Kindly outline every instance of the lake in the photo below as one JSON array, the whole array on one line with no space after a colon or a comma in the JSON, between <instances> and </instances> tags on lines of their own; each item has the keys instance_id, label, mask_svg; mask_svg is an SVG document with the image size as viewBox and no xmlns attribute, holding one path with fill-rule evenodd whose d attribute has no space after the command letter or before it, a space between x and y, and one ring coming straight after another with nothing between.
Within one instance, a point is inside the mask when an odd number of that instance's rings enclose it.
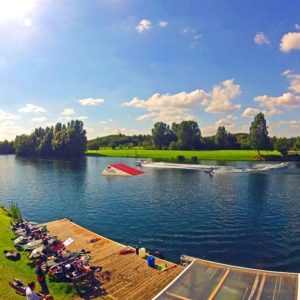
<instances>
[{"instance_id":1,"label":"lake","mask_svg":"<svg viewBox=\"0 0 300 300\"><path fill-rule=\"evenodd\" d=\"M167 259L178 262L181 254L189 255L205 259L242 266L282 271L300 272L300 163L280 164L276 163L234 162L202 162L219 168L212 177L200 170L191 170L163 165L158 169L150 166L142 168L146 175L125 178L121 177L110 178L99 175L108 163L125 163L134 167L136 160L127 158L88 157L76 162L53 160L38 160L20 158L10 155L0 157L0 202L7 204L11 201L17 201L25 218L41 222L67 217L79 224L93 231L124 244L134 246L140 241L148 249L163 251Z\"/></svg>"}]
</instances>

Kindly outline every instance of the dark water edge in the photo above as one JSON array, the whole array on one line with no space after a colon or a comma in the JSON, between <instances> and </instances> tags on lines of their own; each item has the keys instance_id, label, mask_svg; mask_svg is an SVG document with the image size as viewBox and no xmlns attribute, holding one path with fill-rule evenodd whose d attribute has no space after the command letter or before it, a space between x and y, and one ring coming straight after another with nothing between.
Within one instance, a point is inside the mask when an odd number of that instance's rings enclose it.
<instances>
[{"instance_id":1,"label":"dark water edge","mask_svg":"<svg viewBox=\"0 0 300 300\"><path fill-rule=\"evenodd\" d=\"M144 168L145 175L128 178L108 178L99 175L108 163L126 163L134 167L134 159L90 157L75 161L18 158L12 155L0 156L0 202L7 204L11 201L18 201L25 217L40 222L45 222L64 217L71 218L77 223L93 231L124 244L133 246L140 241L148 248L161 250L169 260L178 262L181 254L185 254L224 263L271 270L300 272L300 163L289 163L283 168L266 171L246 172L228 172L234 168L247 169L263 165L257 162L205 162L205 164L219 165L225 168L223 173L216 174L211 178L201 171L176 169L160 169Z\"/></svg>"}]
</instances>

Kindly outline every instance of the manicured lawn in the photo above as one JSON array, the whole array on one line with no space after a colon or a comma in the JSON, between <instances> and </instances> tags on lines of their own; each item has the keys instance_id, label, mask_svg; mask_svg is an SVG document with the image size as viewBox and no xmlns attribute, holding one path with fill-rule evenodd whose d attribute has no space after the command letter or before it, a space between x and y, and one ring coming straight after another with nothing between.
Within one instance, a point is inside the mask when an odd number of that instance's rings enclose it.
<instances>
[{"instance_id":1,"label":"manicured lawn","mask_svg":"<svg viewBox=\"0 0 300 300\"><path fill-rule=\"evenodd\" d=\"M8 282L15 278L21 279L23 282L27 283L30 281L35 281L37 289L38 291L40 287L36 280L35 276L34 269L31 265L32 262L28 260L27 256L27 252L21 252L21 260L16 262L6 259L3 254L3 250L14 250L13 242L12 240L14 236L10 228L10 219L7 215L5 211L0 207L0 299L10 300L25 299L25 298L16 294L14 289L9 286ZM49 289L55 300L65 300L72 299L74 294L73 293L71 285L67 283L57 282L48 282Z\"/></svg>"},{"instance_id":2,"label":"manicured lawn","mask_svg":"<svg viewBox=\"0 0 300 300\"><path fill-rule=\"evenodd\" d=\"M180 155L184 156L186 161L191 161L192 157L197 157L197 161L204 160L213 160L234 161L259 160L257 155L257 151L251 150L228 150L196 151L167 150L154 150L132 149L103 149L99 150L89 150L85 153L88 155L96 155L114 157L126 157L147 158L151 158L155 160L173 161L177 161L177 157ZM280 156L279 152L275 151L267 153L267 151L261 151L261 155L267 156L268 154L274 156Z\"/></svg>"}]
</instances>

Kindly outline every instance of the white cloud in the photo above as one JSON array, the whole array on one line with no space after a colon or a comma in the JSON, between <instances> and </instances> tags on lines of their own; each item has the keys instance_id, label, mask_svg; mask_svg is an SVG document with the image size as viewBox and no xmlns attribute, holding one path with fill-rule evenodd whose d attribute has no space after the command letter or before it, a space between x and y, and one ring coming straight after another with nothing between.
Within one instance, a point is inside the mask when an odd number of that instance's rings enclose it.
<instances>
[{"instance_id":1,"label":"white cloud","mask_svg":"<svg viewBox=\"0 0 300 300\"><path fill-rule=\"evenodd\" d=\"M103 121L105 120L101 121L100 120L100 124L107 124L107 121Z\"/></svg>"},{"instance_id":2,"label":"white cloud","mask_svg":"<svg viewBox=\"0 0 300 300\"><path fill-rule=\"evenodd\" d=\"M182 29L181 33L184 34L195 33L196 31L194 28L186 27Z\"/></svg>"},{"instance_id":3,"label":"white cloud","mask_svg":"<svg viewBox=\"0 0 300 300\"><path fill-rule=\"evenodd\" d=\"M142 19L136 27L136 30L141 33L142 32L150 29L151 27L151 23L150 21L146 19Z\"/></svg>"},{"instance_id":4,"label":"white cloud","mask_svg":"<svg viewBox=\"0 0 300 300\"><path fill-rule=\"evenodd\" d=\"M65 117L69 117L75 115L75 113L74 109L70 108L66 108L66 110L65 108L61 114L61 115Z\"/></svg>"},{"instance_id":5,"label":"white cloud","mask_svg":"<svg viewBox=\"0 0 300 300\"><path fill-rule=\"evenodd\" d=\"M22 113L45 113L46 111L45 109L39 106L31 104L26 104L25 107L20 108L18 111Z\"/></svg>"},{"instance_id":6,"label":"white cloud","mask_svg":"<svg viewBox=\"0 0 300 300\"><path fill-rule=\"evenodd\" d=\"M47 117L35 117L37 118L33 118L32 117L31 122L36 123L43 123L47 121Z\"/></svg>"},{"instance_id":7,"label":"white cloud","mask_svg":"<svg viewBox=\"0 0 300 300\"><path fill-rule=\"evenodd\" d=\"M300 50L300 32L289 32L282 37L280 45L280 50L283 52L289 52L293 50Z\"/></svg>"},{"instance_id":8,"label":"white cloud","mask_svg":"<svg viewBox=\"0 0 300 300\"><path fill-rule=\"evenodd\" d=\"M1 108L0 110L0 121L4 121L9 120L17 119L18 117L10 113L8 113L4 111Z\"/></svg>"},{"instance_id":9,"label":"white cloud","mask_svg":"<svg viewBox=\"0 0 300 300\"><path fill-rule=\"evenodd\" d=\"M260 110L253 108L246 108L242 114L242 117L245 118L253 118L260 112L261 112L266 116L270 116L277 115L283 113L279 110L274 108L269 110Z\"/></svg>"},{"instance_id":10,"label":"white cloud","mask_svg":"<svg viewBox=\"0 0 300 300\"><path fill-rule=\"evenodd\" d=\"M279 124L283 125L287 125L292 128L300 128L300 120L295 120L291 121L280 121Z\"/></svg>"},{"instance_id":11,"label":"white cloud","mask_svg":"<svg viewBox=\"0 0 300 300\"><path fill-rule=\"evenodd\" d=\"M240 109L241 105L239 104L232 104L232 100L241 94L240 86L236 84L234 84L234 80L230 79L223 82L219 85L214 86L214 87L211 93L211 99L209 102L209 104L205 110L207 112L214 113L218 113L231 112Z\"/></svg>"},{"instance_id":12,"label":"white cloud","mask_svg":"<svg viewBox=\"0 0 300 300\"><path fill-rule=\"evenodd\" d=\"M126 135L137 135L141 133L139 130L133 129L123 128L119 128L117 129L118 133L120 133Z\"/></svg>"},{"instance_id":13,"label":"white cloud","mask_svg":"<svg viewBox=\"0 0 300 300\"><path fill-rule=\"evenodd\" d=\"M258 32L255 36L254 38L254 42L259 45L268 44L270 44L270 40L269 39L266 35L266 34L262 32Z\"/></svg>"},{"instance_id":14,"label":"white cloud","mask_svg":"<svg viewBox=\"0 0 300 300\"><path fill-rule=\"evenodd\" d=\"M295 95L289 92L285 93L284 93L280 96L276 97L272 97L265 95L259 96L254 99L255 101L259 102L261 107L266 107L272 109L276 107L281 107L290 109L300 107L300 96Z\"/></svg>"},{"instance_id":15,"label":"white cloud","mask_svg":"<svg viewBox=\"0 0 300 300\"><path fill-rule=\"evenodd\" d=\"M15 125L14 122L10 121L5 121L1 123L0 124L0 135L2 140L6 139L9 140L14 140L17 135L24 134L28 134L29 132L30 131L20 126Z\"/></svg>"},{"instance_id":16,"label":"white cloud","mask_svg":"<svg viewBox=\"0 0 300 300\"><path fill-rule=\"evenodd\" d=\"M76 118L82 121L88 119L88 117L86 116L79 116Z\"/></svg>"},{"instance_id":17,"label":"white cloud","mask_svg":"<svg viewBox=\"0 0 300 300\"><path fill-rule=\"evenodd\" d=\"M87 133L87 137L88 139L92 139L97 137L96 130L95 128L87 127L85 127L86 133Z\"/></svg>"},{"instance_id":18,"label":"white cloud","mask_svg":"<svg viewBox=\"0 0 300 300\"><path fill-rule=\"evenodd\" d=\"M189 93L183 92L178 93L173 95L169 94L162 94L156 93L146 100L135 98L128 102L124 103L125 106L130 106L138 108L142 108L148 110L149 114L143 115L137 118L139 120L163 120L166 122L180 121L188 119L195 119L196 117L189 114L189 111L194 108L197 108L204 105L207 101L208 94L204 91L199 89Z\"/></svg>"},{"instance_id":19,"label":"white cloud","mask_svg":"<svg viewBox=\"0 0 300 300\"><path fill-rule=\"evenodd\" d=\"M32 26L32 20L30 18L26 18L23 22L25 26L30 27Z\"/></svg>"},{"instance_id":20,"label":"white cloud","mask_svg":"<svg viewBox=\"0 0 300 300\"><path fill-rule=\"evenodd\" d=\"M223 126L227 128L225 129L231 131L235 128L234 120L235 120L238 118L229 114L226 118L223 118L217 121L212 125L204 126L205 127L201 128L201 132L203 136L211 136L216 134L217 129L219 126Z\"/></svg>"},{"instance_id":21,"label":"white cloud","mask_svg":"<svg viewBox=\"0 0 300 300\"><path fill-rule=\"evenodd\" d=\"M297 93L300 93L300 74L292 74L294 73L290 70L286 70L286 71L282 73L282 75L287 77L290 81L290 84L289 89Z\"/></svg>"},{"instance_id":22,"label":"white cloud","mask_svg":"<svg viewBox=\"0 0 300 300\"><path fill-rule=\"evenodd\" d=\"M158 93L154 94L149 98L145 100L134 97L131 101L124 103L124 106L133 107L147 110L149 112L138 117L137 120L149 120L169 122L179 122L183 120L195 120L198 118L194 115L190 113L194 110L202 107L206 107L205 111L212 113L219 113L230 112L239 109L241 105L233 105L230 101L241 93L239 85L234 84L233 80L227 80L218 85L214 86L211 92L207 92L201 89L199 89L189 92L182 92L175 94L160 94Z\"/></svg>"},{"instance_id":23,"label":"white cloud","mask_svg":"<svg viewBox=\"0 0 300 300\"><path fill-rule=\"evenodd\" d=\"M296 30L300 30L300 25L299 24L295 24L295 28Z\"/></svg>"},{"instance_id":24,"label":"white cloud","mask_svg":"<svg viewBox=\"0 0 300 300\"><path fill-rule=\"evenodd\" d=\"M166 28L168 26L168 22L166 21L161 20L160 22L159 20L158 26L162 28Z\"/></svg>"},{"instance_id":25,"label":"white cloud","mask_svg":"<svg viewBox=\"0 0 300 300\"><path fill-rule=\"evenodd\" d=\"M82 99L78 100L79 103L84 106L96 106L102 104L104 101L104 99L88 98L84 98L86 99Z\"/></svg>"}]
</instances>

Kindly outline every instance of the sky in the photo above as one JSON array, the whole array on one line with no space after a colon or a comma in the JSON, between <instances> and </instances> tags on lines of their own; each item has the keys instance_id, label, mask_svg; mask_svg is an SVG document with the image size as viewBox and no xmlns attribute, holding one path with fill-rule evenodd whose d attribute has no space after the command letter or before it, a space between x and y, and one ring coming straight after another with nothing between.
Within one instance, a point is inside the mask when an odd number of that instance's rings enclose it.
<instances>
[{"instance_id":1,"label":"sky","mask_svg":"<svg viewBox=\"0 0 300 300\"><path fill-rule=\"evenodd\" d=\"M265 114L271 135L284 136L300 136L300 2L296 0L281 1L277 0L157 0L153 1L135 0L0 0L0 140L13 139L17 134L30 133L35 128L49 126L58 122L65 123L72 119L82 119L89 139L110 134L149 134L155 122L162 121L169 124L186 120L197 120L203 136L215 134L217 126L225 126L229 132L249 132L249 127L255 115L261 111Z\"/></svg>"}]
</instances>

